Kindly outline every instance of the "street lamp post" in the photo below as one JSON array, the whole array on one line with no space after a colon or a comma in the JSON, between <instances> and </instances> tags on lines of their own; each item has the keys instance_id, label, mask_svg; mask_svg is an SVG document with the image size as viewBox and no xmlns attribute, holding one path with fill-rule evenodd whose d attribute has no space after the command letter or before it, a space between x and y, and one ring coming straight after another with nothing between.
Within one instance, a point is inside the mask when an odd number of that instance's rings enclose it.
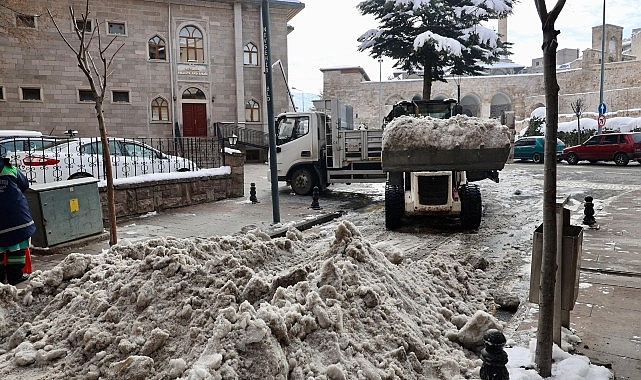
<instances>
[{"instance_id":1,"label":"street lamp post","mask_svg":"<svg viewBox=\"0 0 641 380\"><path fill-rule=\"evenodd\" d=\"M382 114L382 64L383 60L381 56L379 59L378 57L379 69L379 78L378 99L378 123L379 127L383 125Z\"/></svg>"},{"instance_id":2,"label":"street lamp post","mask_svg":"<svg viewBox=\"0 0 641 380\"><path fill-rule=\"evenodd\" d=\"M600 96L599 109L601 109L601 106L604 102L604 78L605 56L605 25L605 7L607 1L603 0L603 14L601 40L601 51L600 86ZM602 127L599 122L597 130L597 134L602 134Z\"/></svg>"},{"instance_id":3,"label":"street lamp post","mask_svg":"<svg viewBox=\"0 0 641 380\"><path fill-rule=\"evenodd\" d=\"M220 144L222 148L222 162L223 166L226 166L225 158L226 154L225 147L225 141L228 141L230 147L234 147L237 144L238 138L235 134L232 133L232 135L226 138L225 138L221 136L220 140Z\"/></svg>"}]
</instances>

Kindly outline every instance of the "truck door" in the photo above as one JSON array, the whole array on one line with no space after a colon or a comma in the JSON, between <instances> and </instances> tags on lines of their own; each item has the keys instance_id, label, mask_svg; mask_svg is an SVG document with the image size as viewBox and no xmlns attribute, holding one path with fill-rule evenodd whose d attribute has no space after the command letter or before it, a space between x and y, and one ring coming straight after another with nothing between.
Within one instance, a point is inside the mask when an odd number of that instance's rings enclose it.
<instances>
[{"instance_id":1,"label":"truck door","mask_svg":"<svg viewBox=\"0 0 641 380\"><path fill-rule=\"evenodd\" d=\"M317 143L315 143L310 125L310 117L307 115L302 116L292 115L287 115L278 119L277 124L277 142L278 162L290 166L298 162L305 161L313 161L318 159Z\"/></svg>"}]
</instances>

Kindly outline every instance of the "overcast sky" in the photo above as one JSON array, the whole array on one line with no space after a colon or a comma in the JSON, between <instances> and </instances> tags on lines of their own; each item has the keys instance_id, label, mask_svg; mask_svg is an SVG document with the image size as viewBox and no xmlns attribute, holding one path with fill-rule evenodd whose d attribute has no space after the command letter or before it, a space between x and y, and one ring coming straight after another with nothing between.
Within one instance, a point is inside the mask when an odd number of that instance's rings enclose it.
<instances>
[{"instance_id":1,"label":"overcast sky","mask_svg":"<svg viewBox=\"0 0 641 380\"><path fill-rule=\"evenodd\" d=\"M289 22L295 29L289 36L289 85L307 93L317 94L322 91L322 74L319 69L343 66L361 66L373 81L379 80L379 63L366 52L357 52L357 39L363 32L378 26L372 17L361 15L356 5L362 0L300 0L305 4L305 8ZM602 23L603 2L599 0L568 0L555 26L561 33L559 37L559 48L578 48L581 52L585 49L591 47L591 28ZM533 0L521 0L516 6L513 14L508 21L508 40L514 44L511 59L517 63L530 66L532 58L542 57L541 48L542 41L541 24L536 11ZM641 12L638 7L639 0L606 0L606 23L624 27L623 38L629 38L633 28L641 28ZM392 74L394 61L385 58L382 65L382 75L383 81ZM547 0L548 7L552 8L556 1ZM496 21L491 26L496 29ZM293 96L298 92L293 89Z\"/></svg>"}]
</instances>

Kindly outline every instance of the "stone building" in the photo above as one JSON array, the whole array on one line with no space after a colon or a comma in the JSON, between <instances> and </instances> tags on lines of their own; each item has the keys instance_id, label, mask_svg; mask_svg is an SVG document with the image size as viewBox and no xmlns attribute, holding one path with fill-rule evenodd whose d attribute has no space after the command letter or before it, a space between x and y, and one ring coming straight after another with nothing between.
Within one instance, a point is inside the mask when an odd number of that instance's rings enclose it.
<instances>
[{"instance_id":1,"label":"stone building","mask_svg":"<svg viewBox=\"0 0 641 380\"><path fill-rule=\"evenodd\" d=\"M263 30L260 0L111 0L90 2L88 31L99 28L104 46L115 37L107 57L123 44L113 60L104 105L109 134L113 136L142 137L215 136L218 124L230 124L267 132ZM37 130L58 135L69 129L77 130L80 136L98 136L98 130L91 92L87 81L77 65L76 57L59 35L46 12L34 18L35 8L42 3L27 0L19 11L3 7L0 11L14 15L17 29L28 31L31 36L27 42L11 38L0 38L0 128ZM269 0L271 62L280 61L287 73L287 36L291 29L287 22L304 8L304 4L295 0ZM62 33L72 45L79 45L74 29L85 9L85 0L53 0L47 2ZM286 93L285 81L277 68L273 76L275 93ZM276 113L289 110L287 98L275 97L274 109ZM98 59L97 42L93 41L94 59ZM69 6L75 9L76 20L71 20Z\"/></svg>"},{"instance_id":2,"label":"stone building","mask_svg":"<svg viewBox=\"0 0 641 380\"><path fill-rule=\"evenodd\" d=\"M460 102L465 112L471 115L482 117L499 117L503 111L514 111L517 120L528 118L533 110L545 104L543 73L528 67L528 73L512 75L487 75L471 77L449 78L447 83L433 82L432 98L457 98L460 88ZM361 67L321 68L324 77L323 94L327 97L335 97L354 107L355 125L363 125L376 128L382 125L382 119L397 101L411 99L422 94L422 78L404 79L400 74L391 80L373 82ZM636 116L641 108L641 61L637 57L641 58L641 33L633 33L629 41L623 40L621 27L606 24L606 58L604 79L604 99L609 111L625 110L625 116ZM596 112L600 100L601 26L596 26L592 33L593 40L592 47L584 50L581 57L573 60L568 59L578 52L571 49L560 51L560 56L564 61L557 71L557 79L560 87L559 100L560 113L572 114L571 103L580 98L584 100L588 112Z\"/></svg>"}]
</instances>

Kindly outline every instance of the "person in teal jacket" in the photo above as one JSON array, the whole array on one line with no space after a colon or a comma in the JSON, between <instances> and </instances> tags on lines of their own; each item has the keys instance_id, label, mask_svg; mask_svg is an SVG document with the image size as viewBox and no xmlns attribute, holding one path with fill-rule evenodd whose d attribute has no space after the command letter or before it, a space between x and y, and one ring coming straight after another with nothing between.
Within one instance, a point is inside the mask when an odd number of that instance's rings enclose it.
<instances>
[{"instance_id":1,"label":"person in teal jacket","mask_svg":"<svg viewBox=\"0 0 641 380\"><path fill-rule=\"evenodd\" d=\"M36 230L35 224L32 218L27 200L24 193L30 185L24 174L14 167L6 156L6 150L0 153L0 253L2 257L0 273L1 283L7 283L14 285L24 280L22 271L25 264L26 250L30 244L30 238Z\"/></svg>"}]
</instances>

